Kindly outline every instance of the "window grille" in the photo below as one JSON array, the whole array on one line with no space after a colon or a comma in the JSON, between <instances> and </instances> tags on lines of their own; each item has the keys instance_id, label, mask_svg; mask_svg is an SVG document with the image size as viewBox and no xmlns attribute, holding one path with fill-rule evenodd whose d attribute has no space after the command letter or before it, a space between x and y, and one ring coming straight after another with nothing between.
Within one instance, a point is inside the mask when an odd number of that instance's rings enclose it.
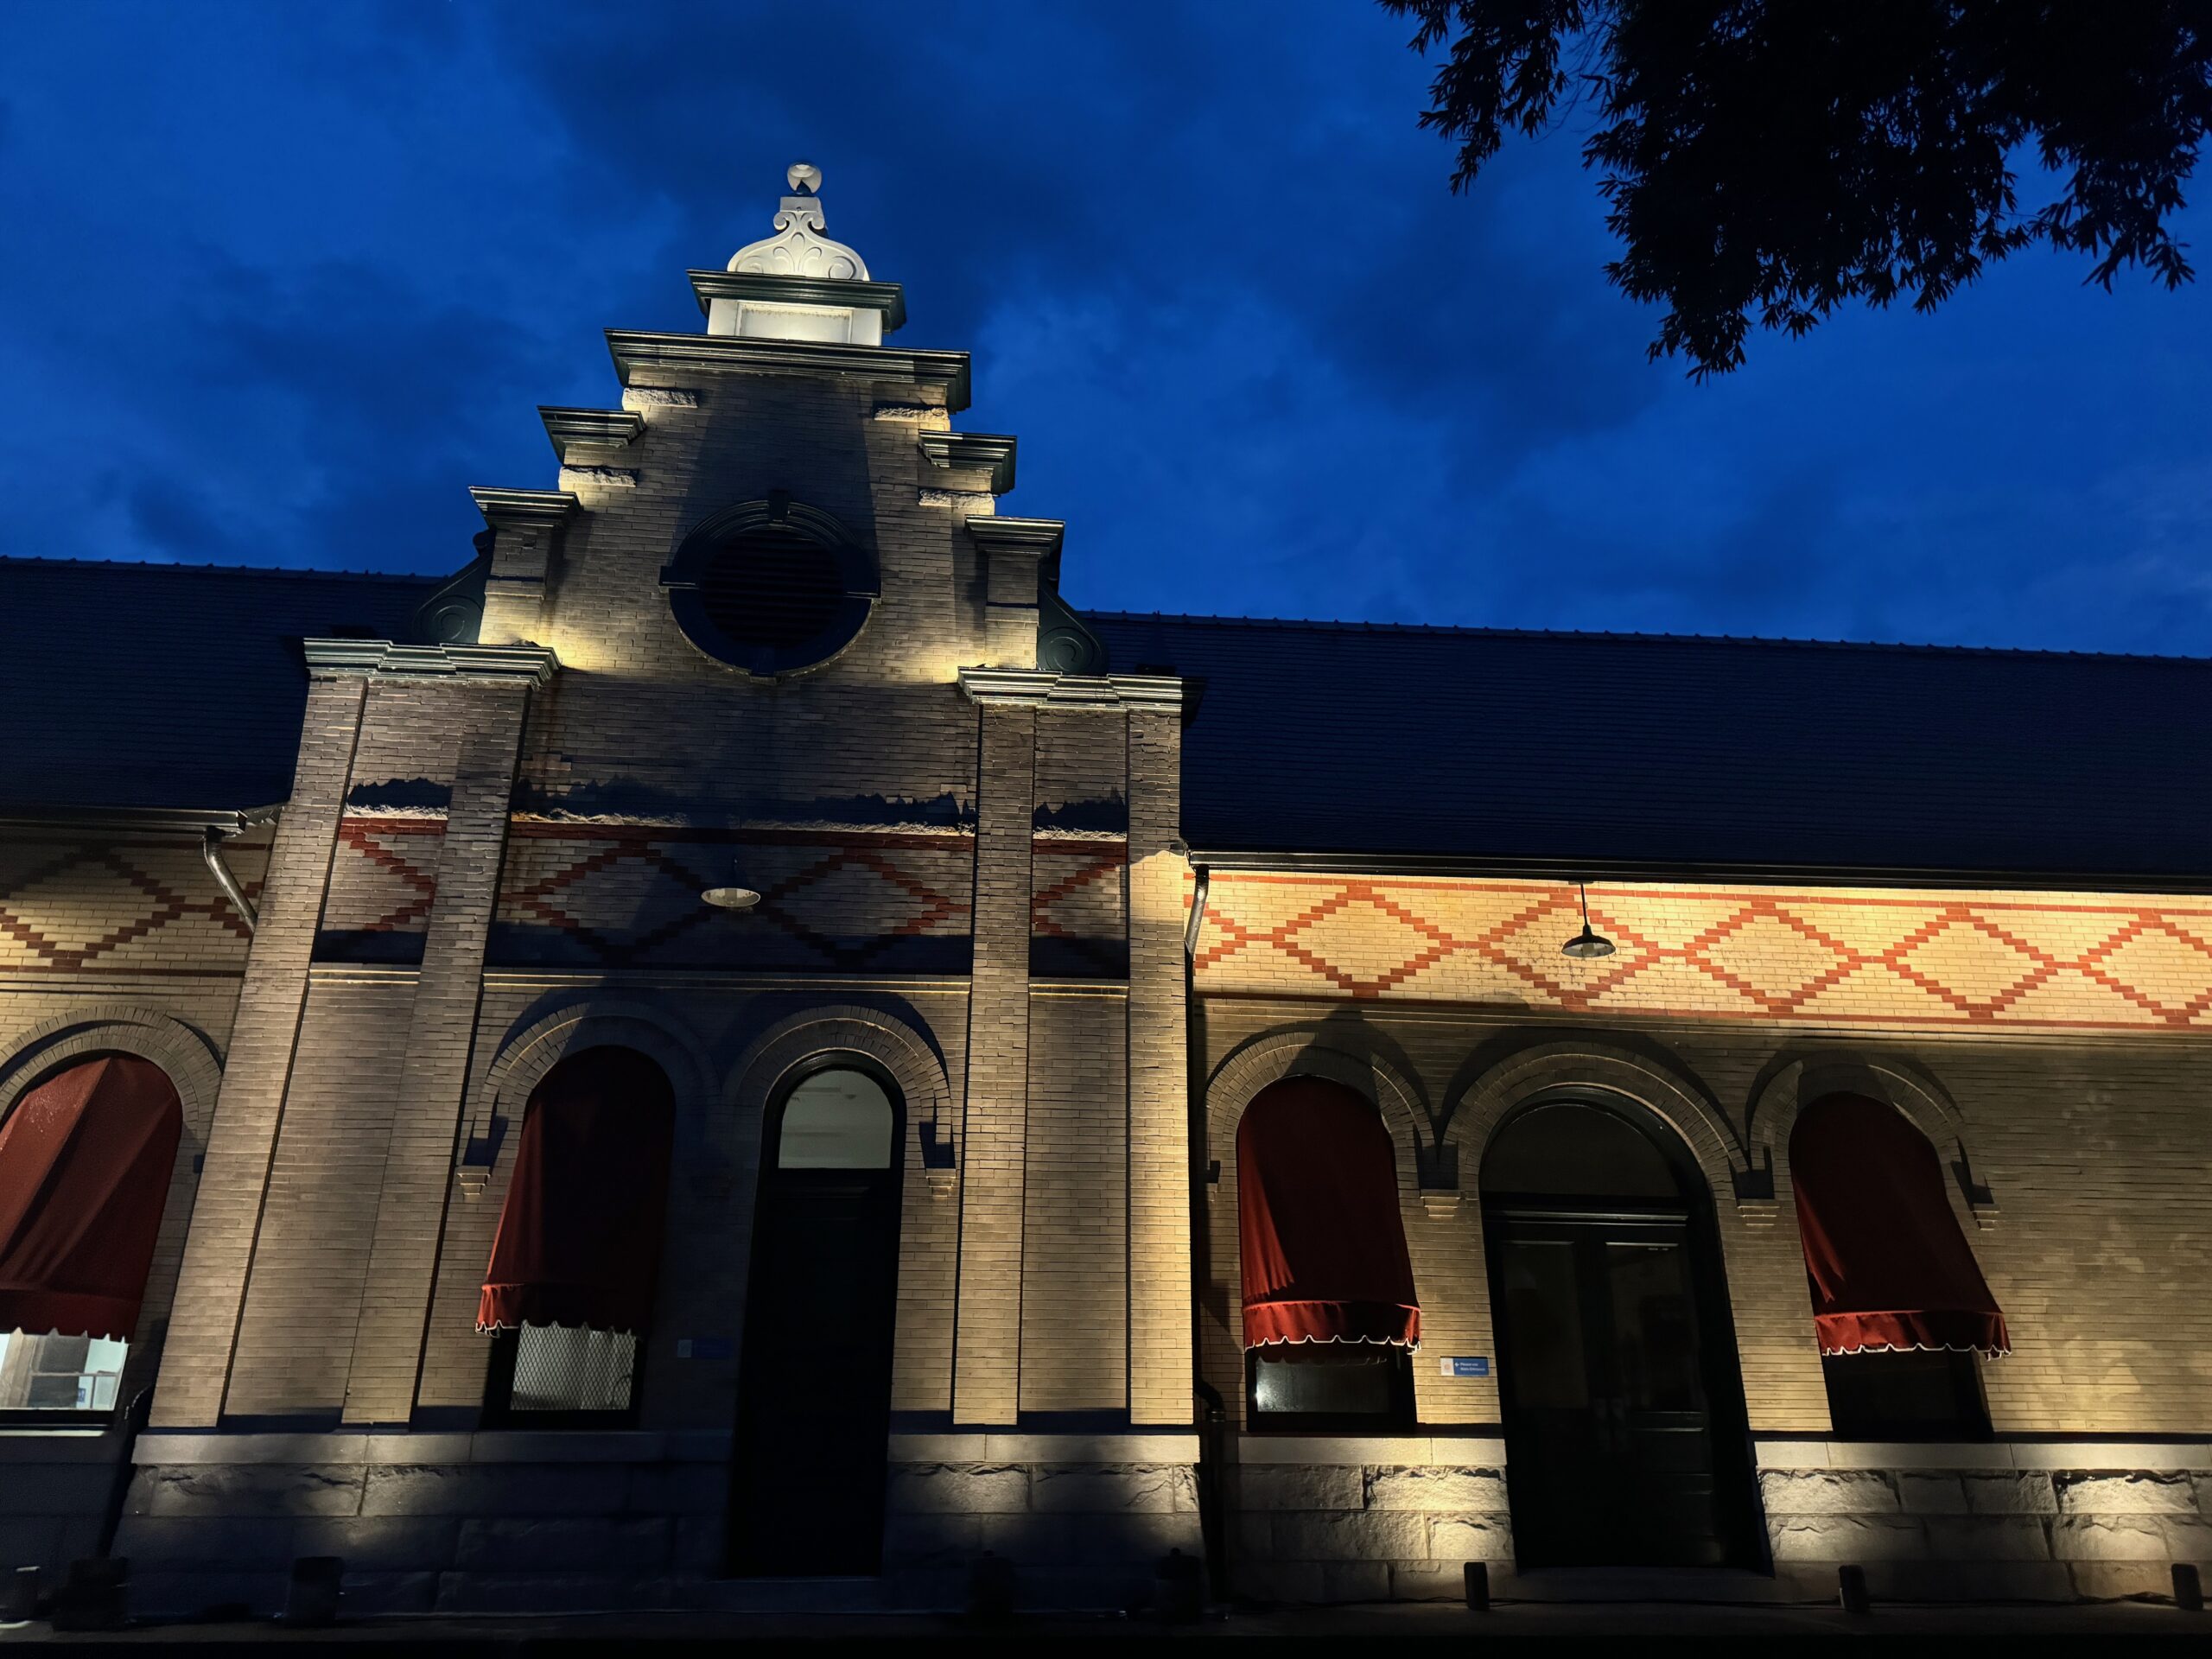
<instances>
[{"instance_id":1,"label":"window grille","mask_svg":"<svg viewBox=\"0 0 2212 1659\"><path fill-rule=\"evenodd\" d=\"M630 1406L636 1355L635 1334L525 1324L518 1330L508 1410L514 1412L624 1411Z\"/></svg>"}]
</instances>

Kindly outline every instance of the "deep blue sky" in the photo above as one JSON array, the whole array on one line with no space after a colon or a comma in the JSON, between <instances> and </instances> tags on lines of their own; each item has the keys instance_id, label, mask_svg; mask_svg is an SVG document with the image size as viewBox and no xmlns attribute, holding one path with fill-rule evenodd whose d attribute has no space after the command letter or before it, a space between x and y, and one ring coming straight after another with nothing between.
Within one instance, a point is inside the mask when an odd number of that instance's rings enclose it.
<instances>
[{"instance_id":1,"label":"deep blue sky","mask_svg":"<svg viewBox=\"0 0 2212 1659\"><path fill-rule=\"evenodd\" d=\"M1656 320L1603 281L1610 245L1575 134L1510 148L1469 197L1449 195L1450 146L1415 127L1430 68L1405 48L1408 24L1363 4L794 4L181 3L18 4L0 9L0 472L9 505L0 552L443 571L469 556L470 484L550 486L554 467L534 406L614 401L601 327L699 328L684 272L765 233L790 160L822 165L830 228L908 291L906 344L972 350L976 397L963 425L1020 435L1020 485L1007 510L1067 519L1069 595L1096 607L2212 653L2212 289L2083 288L2080 264L2043 252L2012 262L1933 315L1852 314L1801 341L1758 335L1748 370L1700 387L1643 354ZM2212 213L2196 207L2182 227L2212 265Z\"/></svg>"}]
</instances>

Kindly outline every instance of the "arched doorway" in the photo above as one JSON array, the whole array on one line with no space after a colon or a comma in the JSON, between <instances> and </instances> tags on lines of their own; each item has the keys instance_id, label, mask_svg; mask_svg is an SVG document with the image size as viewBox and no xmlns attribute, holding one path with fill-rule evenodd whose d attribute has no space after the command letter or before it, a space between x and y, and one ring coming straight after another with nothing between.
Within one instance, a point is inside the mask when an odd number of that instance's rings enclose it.
<instances>
[{"instance_id":1,"label":"arched doorway","mask_svg":"<svg viewBox=\"0 0 2212 1659\"><path fill-rule=\"evenodd\" d=\"M1751 1565L1757 1561L1739 1376L1707 1188L1686 1150L1665 1126L1628 1105L1548 1100L1516 1113L1485 1147L1480 1177L1517 1560L1522 1567Z\"/></svg>"},{"instance_id":2,"label":"arched doorway","mask_svg":"<svg viewBox=\"0 0 2212 1659\"><path fill-rule=\"evenodd\" d=\"M810 1071L788 1087L767 1116L753 1245L728 1534L731 1571L746 1576L873 1574L880 1564L898 1258L904 1103L890 1077L878 1068L843 1058Z\"/></svg>"}]
</instances>

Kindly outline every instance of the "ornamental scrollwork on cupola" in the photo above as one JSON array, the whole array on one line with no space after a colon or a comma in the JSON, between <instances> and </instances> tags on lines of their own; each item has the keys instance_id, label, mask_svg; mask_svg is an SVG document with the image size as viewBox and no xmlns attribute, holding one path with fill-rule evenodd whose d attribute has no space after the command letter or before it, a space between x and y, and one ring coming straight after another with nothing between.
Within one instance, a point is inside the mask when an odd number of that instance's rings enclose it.
<instances>
[{"instance_id":1,"label":"ornamental scrollwork on cupola","mask_svg":"<svg viewBox=\"0 0 2212 1659\"><path fill-rule=\"evenodd\" d=\"M823 178L819 168L804 162L790 167L786 177L793 194L785 197L772 221L776 234L740 248L726 266L730 272L868 282L868 271L861 256L852 248L827 237L823 208L817 193Z\"/></svg>"}]
</instances>

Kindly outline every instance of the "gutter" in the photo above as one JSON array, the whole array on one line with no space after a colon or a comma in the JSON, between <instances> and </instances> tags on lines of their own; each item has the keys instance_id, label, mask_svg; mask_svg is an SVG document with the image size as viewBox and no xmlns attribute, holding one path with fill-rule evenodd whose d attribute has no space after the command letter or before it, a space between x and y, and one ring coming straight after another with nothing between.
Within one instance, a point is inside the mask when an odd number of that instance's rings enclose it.
<instances>
[{"instance_id":1,"label":"gutter","mask_svg":"<svg viewBox=\"0 0 2212 1659\"><path fill-rule=\"evenodd\" d=\"M1577 881L1661 882L2097 893L2136 893L2198 895L2212 891L2212 872L2165 874L2012 870L1579 859L1569 862L1527 857L1242 849L1192 851L1192 861L1222 870L1378 877L1449 877L1537 880L1572 886Z\"/></svg>"},{"instance_id":2,"label":"gutter","mask_svg":"<svg viewBox=\"0 0 2212 1659\"><path fill-rule=\"evenodd\" d=\"M1210 891L1211 868L1204 863L1194 863L1195 889L1191 913L1186 926L1184 944L1186 959L1194 958L1205 918Z\"/></svg>"}]
</instances>

